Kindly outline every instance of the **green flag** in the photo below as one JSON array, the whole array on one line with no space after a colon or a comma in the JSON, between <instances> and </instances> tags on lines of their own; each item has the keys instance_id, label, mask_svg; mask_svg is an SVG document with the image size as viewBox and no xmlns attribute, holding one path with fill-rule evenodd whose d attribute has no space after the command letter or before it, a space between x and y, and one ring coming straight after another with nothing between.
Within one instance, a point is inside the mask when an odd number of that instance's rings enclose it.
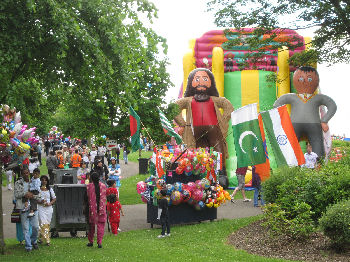
<instances>
[{"instance_id":1,"label":"green flag","mask_svg":"<svg viewBox=\"0 0 350 262\"><path fill-rule=\"evenodd\" d=\"M246 167L252 165L260 164L266 161L262 139L260 131L258 118L257 107L257 103L247 105L232 112L231 116L234 139L236 152L237 156L237 167Z\"/></svg>"},{"instance_id":2,"label":"green flag","mask_svg":"<svg viewBox=\"0 0 350 262\"><path fill-rule=\"evenodd\" d=\"M131 106L130 105L129 112L130 126L131 138L132 151L137 151L140 147L140 119L139 117Z\"/></svg>"},{"instance_id":3,"label":"green flag","mask_svg":"<svg viewBox=\"0 0 350 262\"><path fill-rule=\"evenodd\" d=\"M171 124L168 120L163 112L159 109L158 109L160 117L161 124L166 135L175 137L177 144L181 144L182 142L182 140L179 134L176 133Z\"/></svg>"}]
</instances>

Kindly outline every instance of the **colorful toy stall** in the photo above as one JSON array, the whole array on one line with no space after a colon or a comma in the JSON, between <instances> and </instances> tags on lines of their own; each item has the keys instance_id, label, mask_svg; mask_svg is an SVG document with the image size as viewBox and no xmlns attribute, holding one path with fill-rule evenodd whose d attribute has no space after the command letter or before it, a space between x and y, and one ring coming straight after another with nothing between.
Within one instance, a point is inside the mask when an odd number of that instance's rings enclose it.
<instances>
[{"instance_id":1,"label":"colorful toy stall","mask_svg":"<svg viewBox=\"0 0 350 262\"><path fill-rule=\"evenodd\" d=\"M213 220L217 218L217 208L223 203L230 199L229 193L216 183L222 169L222 162L220 161L221 153L216 152L211 149L197 148L199 149L189 149L184 151L176 150L171 154L168 149L163 149L154 153L151 162L151 176L144 181L138 182L136 188L143 201L147 203L147 222L151 224L160 224L158 217L158 201L161 197L160 190L166 190L166 195L169 205L169 218L170 224L189 223L207 220Z\"/></svg>"}]
</instances>

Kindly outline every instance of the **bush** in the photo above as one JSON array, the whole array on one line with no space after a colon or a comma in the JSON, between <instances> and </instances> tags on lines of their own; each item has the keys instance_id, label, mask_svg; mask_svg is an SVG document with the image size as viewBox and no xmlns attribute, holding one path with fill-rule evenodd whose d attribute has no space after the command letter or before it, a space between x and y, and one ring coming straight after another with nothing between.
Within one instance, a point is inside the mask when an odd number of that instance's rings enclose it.
<instances>
[{"instance_id":1,"label":"bush","mask_svg":"<svg viewBox=\"0 0 350 262\"><path fill-rule=\"evenodd\" d=\"M329 205L336 203L344 199L350 199L350 162L348 165L349 156L347 156L338 163L330 163L319 170L314 170L297 168L282 168L274 171L274 172L268 180L263 183L264 198L267 203L277 203L289 214L290 218L294 218L295 216L293 209L297 203L306 202L311 208L313 221L317 223L322 214Z\"/></svg>"},{"instance_id":2,"label":"bush","mask_svg":"<svg viewBox=\"0 0 350 262\"><path fill-rule=\"evenodd\" d=\"M269 204L264 208L265 220L266 221L262 224L269 229L270 237L286 236L295 239L302 240L308 238L315 230L313 222L311 218L312 212L309 205L305 203L297 203L293 209L294 217L290 219L290 215L277 204Z\"/></svg>"},{"instance_id":3,"label":"bush","mask_svg":"<svg viewBox=\"0 0 350 262\"><path fill-rule=\"evenodd\" d=\"M330 238L334 247L341 250L346 246L350 244L350 200L345 200L333 205L328 207L326 211L322 216L319 221L320 228L326 236Z\"/></svg>"}]
</instances>

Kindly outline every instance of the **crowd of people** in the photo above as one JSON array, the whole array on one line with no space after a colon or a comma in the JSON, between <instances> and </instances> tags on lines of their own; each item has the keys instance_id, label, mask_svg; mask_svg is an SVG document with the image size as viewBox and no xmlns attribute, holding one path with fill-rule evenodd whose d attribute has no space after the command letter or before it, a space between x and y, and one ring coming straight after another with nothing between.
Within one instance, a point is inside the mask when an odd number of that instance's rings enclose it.
<instances>
[{"instance_id":1,"label":"crowd of people","mask_svg":"<svg viewBox=\"0 0 350 262\"><path fill-rule=\"evenodd\" d=\"M110 222L113 234L117 235L120 230L119 226L120 214L124 215L119 199L119 190L121 186L121 168L119 162L120 151L125 152L124 160L126 165L128 151L125 146L118 146L113 157L111 152L108 152L104 146L92 144L90 148L86 145L81 144L81 141L71 144L57 144L45 139L44 143L46 156L46 164L48 171L47 175L40 174L41 158L41 144L36 145L30 152L30 157L14 168L7 168L6 173L8 177L9 185L8 189L12 190L11 182L13 177L15 181L14 188L14 210L17 210L20 218L16 225L17 240L25 245L25 249L29 252L33 249L39 249L38 244L43 243L50 246L50 227L53 211L52 205L56 202L56 196L52 186L55 182L54 169L77 168L77 184L87 184L87 192L85 201L86 205L85 212L87 216L88 226L88 237L89 241L88 246L92 246L95 229L97 224L97 244L100 249L102 246L102 240L107 216Z\"/></svg>"}]
</instances>

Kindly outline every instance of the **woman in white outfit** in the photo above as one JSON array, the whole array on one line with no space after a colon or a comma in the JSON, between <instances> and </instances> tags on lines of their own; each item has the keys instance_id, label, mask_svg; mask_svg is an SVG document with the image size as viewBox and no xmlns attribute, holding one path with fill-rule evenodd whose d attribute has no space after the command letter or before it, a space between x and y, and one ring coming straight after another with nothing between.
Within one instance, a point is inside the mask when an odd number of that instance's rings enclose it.
<instances>
[{"instance_id":1,"label":"woman in white outfit","mask_svg":"<svg viewBox=\"0 0 350 262\"><path fill-rule=\"evenodd\" d=\"M40 194L41 198L41 202L38 206L39 226L40 227L39 234L39 239L40 243L45 241L48 246L50 246L50 225L52 217L53 209L52 205L55 203L56 199L55 193L54 193L53 189L49 187L49 179L46 175L40 177L41 183L41 190Z\"/></svg>"}]
</instances>

